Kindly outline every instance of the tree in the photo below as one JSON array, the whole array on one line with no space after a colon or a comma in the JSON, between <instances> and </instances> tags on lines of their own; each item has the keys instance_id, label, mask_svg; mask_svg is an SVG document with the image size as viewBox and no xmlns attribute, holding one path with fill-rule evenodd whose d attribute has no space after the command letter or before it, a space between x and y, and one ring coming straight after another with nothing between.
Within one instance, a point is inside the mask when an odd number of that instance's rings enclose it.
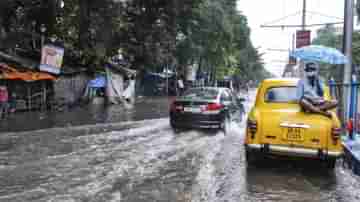
<instances>
[{"instance_id":1,"label":"tree","mask_svg":"<svg viewBox=\"0 0 360 202\"><path fill-rule=\"evenodd\" d=\"M342 43L340 36L335 34L336 32L336 28L332 25L328 25L323 28L318 30L317 33L317 37L313 40L312 44L318 45L322 45L339 49L341 49Z\"/></svg>"},{"instance_id":2,"label":"tree","mask_svg":"<svg viewBox=\"0 0 360 202\"><path fill-rule=\"evenodd\" d=\"M250 30L248 26L246 17L236 10L237 0L116 0L64 0L65 7L59 7L59 0L36 0L18 1L2 0L0 4L0 11L6 11L0 13L0 30L5 30L5 34L20 33L40 33L39 28L41 24L45 24L47 28L46 36L55 36L62 41L66 49L66 57L65 62L71 61L79 63L89 68L101 68L101 63L121 49L123 54L135 69L145 69L168 65L177 66L178 71L183 71L188 65L198 65L203 71L212 72L213 78L239 73L254 74L261 72L262 66L259 55L250 42ZM24 40L14 40L24 46L29 43ZM36 22L35 30L31 25ZM23 39L27 37L17 37Z\"/></svg>"},{"instance_id":3,"label":"tree","mask_svg":"<svg viewBox=\"0 0 360 202\"><path fill-rule=\"evenodd\" d=\"M255 67L247 64L251 63L253 64L260 61L260 57L256 57L257 53L252 45L250 41L250 30L247 24L246 17L240 14L236 10L236 1L222 1L208 0L200 3L198 8L194 9L189 21L191 22L180 28L180 34L177 47L180 64L183 66L197 64L203 69L207 69L207 71L212 71L214 75L219 78L236 73L243 72L247 74L252 74L252 71L248 71L246 67ZM244 57L245 54L254 57ZM262 67L261 63L257 64ZM203 67L204 63L207 66Z\"/></svg>"},{"instance_id":4,"label":"tree","mask_svg":"<svg viewBox=\"0 0 360 202\"><path fill-rule=\"evenodd\" d=\"M335 48L341 50L342 46L342 35L340 34L337 35L334 27L332 26L327 26L323 28L318 30L317 37L313 40L313 44L318 45L322 45ZM321 69L320 68L321 73L325 78L329 78L332 77L339 81L343 80L342 79L342 71L343 71L342 67L337 67L335 68L330 65L322 64ZM353 56L353 63L359 66L360 62L360 32L356 31L353 34L353 45L352 43L353 48L352 52Z\"/></svg>"}]
</instances>

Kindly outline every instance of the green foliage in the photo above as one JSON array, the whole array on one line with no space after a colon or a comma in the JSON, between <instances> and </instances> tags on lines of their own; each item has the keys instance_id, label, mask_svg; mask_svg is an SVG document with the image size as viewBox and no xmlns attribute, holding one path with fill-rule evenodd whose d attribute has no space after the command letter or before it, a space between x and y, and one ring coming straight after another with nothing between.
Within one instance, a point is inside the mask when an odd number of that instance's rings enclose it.
<instances>
[{"instance_id":1,"label":"green foliage","mask_svg":"<svg viewBox=\"0 0 360 202\"><path fill-rule=\"evenodd\" d=\"M318 45L322 45L339 49L340 51L342 48L342 35L337 35L334 27L332 26L327 26L323 28L318 30L317 37L313 40L313 44ZM322 75L326 78L334 77L337 80L342 80L342 74L338 73L341 72L342 67L339 66L335 68L331 65L322 64L320 70ZM353 33L353 45L352 43L353 49L352 48L353 57L353 63L359 66L360 62L360 32L357 31Z\"/></svg>"},{"instance_id":2,"label":"green foliage","mask_svg":"<svg viewBox=\"0 0 360 202\"><path fill-rule=\"evenodd\" d=\"M181 28L181 40L178 40L177 47L177 55L181 66L185 66L194 64L198 64L200 68L214 73L216 78L222 78L226 76L237 74L247 80L259 72L263 73L263 67L260 60L260 56L252 45L250 39L250 30L248 26L246 17L239 13L236 9L236 1L232 0L229 1L209 0L201 3L199 7L193 11L190 22L192 22Z\"/></svg>"},{"instance_id":3,"label":"green foliage","mask_svg":"<svg viewBox=\"0 0 360 202\"><path fill-rule=\"evenodd\" d=\"M140 69L162 66L166 64L176 65L179 71L184 71L188 65L198 65L203 71L212 72L213 78L239 74L244 79L260 78L259 75L265 75L259 54L250 42L250 30L248 26L246 17L236 10L237 0L125 0L121 1L109 0L64 0L65 8L60 8L58 0L28 0L21 4L17 3L19 1L2 0L0 4L0 35L3 28L7 34L19 31L40 34L40 25L45 24L47 28L46 36L56 36L64 45L69 56L78 62L90 68L98 68L100 63L109 57L115 55L120 48L124 56L131 63L133 68ZM29 42L17 40L23 46L27 46ZM37 23L35 31L31 25L33 21Z\"/></svg>"},{"instance_id":4,"label":"green foliage","mask_svg":"<svg viewBox=\"0 0 360 202\"><path fill-rule=\"evenodd\" d=\"M335 34L336 32L336 30L334 26L330 25L318 30L317 35L317 36L313 41L312 43L316 45L321 45L335 48L339 49L343 48L341 47L342 45L341 36Z\"/></svg>"}]
</instances>

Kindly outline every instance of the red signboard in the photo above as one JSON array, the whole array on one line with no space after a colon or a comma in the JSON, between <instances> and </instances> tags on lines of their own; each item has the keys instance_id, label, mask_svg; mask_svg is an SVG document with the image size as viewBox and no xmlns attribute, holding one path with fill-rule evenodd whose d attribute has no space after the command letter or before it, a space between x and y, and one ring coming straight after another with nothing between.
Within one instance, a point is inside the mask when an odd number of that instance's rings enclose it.
<instances>
[{"instance_id":1,"label":"red signboard","mask_svg":"<svg viewBox=\"0 0 360 202\"><path fill-rule=\"evenodd\" d=\"M299 30L298 32L297 30L296 37L296 48L299 48L310 45L311 43L311 31L307 30Z\"/></svg>"}]
</instances>

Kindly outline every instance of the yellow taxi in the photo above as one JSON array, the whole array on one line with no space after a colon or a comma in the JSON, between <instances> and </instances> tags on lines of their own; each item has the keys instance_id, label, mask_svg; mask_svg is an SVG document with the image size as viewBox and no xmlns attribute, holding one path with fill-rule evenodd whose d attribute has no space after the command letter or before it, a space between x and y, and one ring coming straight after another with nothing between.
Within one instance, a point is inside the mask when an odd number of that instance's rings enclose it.
<instances>
[{"instance_id":1,"label":"yellow taxi","mask_svg":"<svg viewBox=\"0 0 360 202\"><path fill-rule=\"evenodd\" d=\"M255 103L248 115L248 119L246 129L245 148L247 161L250 163L255 160L259 160L258 156L275 155L300 157L318 159L324 161L328 168L334 168L336 161L343 154L340 136L340 129L341 125L335 111L330 112L334 115L330 118L316 114L304 112L298 104L296 92L297 78L282 78L280 79L268 79L263 81L260 85L257 92ZM330 99L329 87L325 86L325 99Z\"/></svg>"}]
</instances>

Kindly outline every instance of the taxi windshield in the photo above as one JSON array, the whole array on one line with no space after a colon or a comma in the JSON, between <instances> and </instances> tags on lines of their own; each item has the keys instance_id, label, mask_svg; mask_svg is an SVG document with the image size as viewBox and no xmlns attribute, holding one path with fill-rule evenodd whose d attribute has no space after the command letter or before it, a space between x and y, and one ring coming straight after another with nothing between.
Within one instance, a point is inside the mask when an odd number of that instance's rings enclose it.
<instances>
[{"instance_id":1,"label":"taxi windshield","mask_svg":"<svg viewBox=\"0 0 360 202\"><path fill-rule=\"evenodd\" d=\"M265 99L264 99L266 103L293 103L297 102L296 88L295 86L293 87L286 86L284 87L275 87L267 89L266 93L265 94Z\"/></svg>"}]
</instances>

